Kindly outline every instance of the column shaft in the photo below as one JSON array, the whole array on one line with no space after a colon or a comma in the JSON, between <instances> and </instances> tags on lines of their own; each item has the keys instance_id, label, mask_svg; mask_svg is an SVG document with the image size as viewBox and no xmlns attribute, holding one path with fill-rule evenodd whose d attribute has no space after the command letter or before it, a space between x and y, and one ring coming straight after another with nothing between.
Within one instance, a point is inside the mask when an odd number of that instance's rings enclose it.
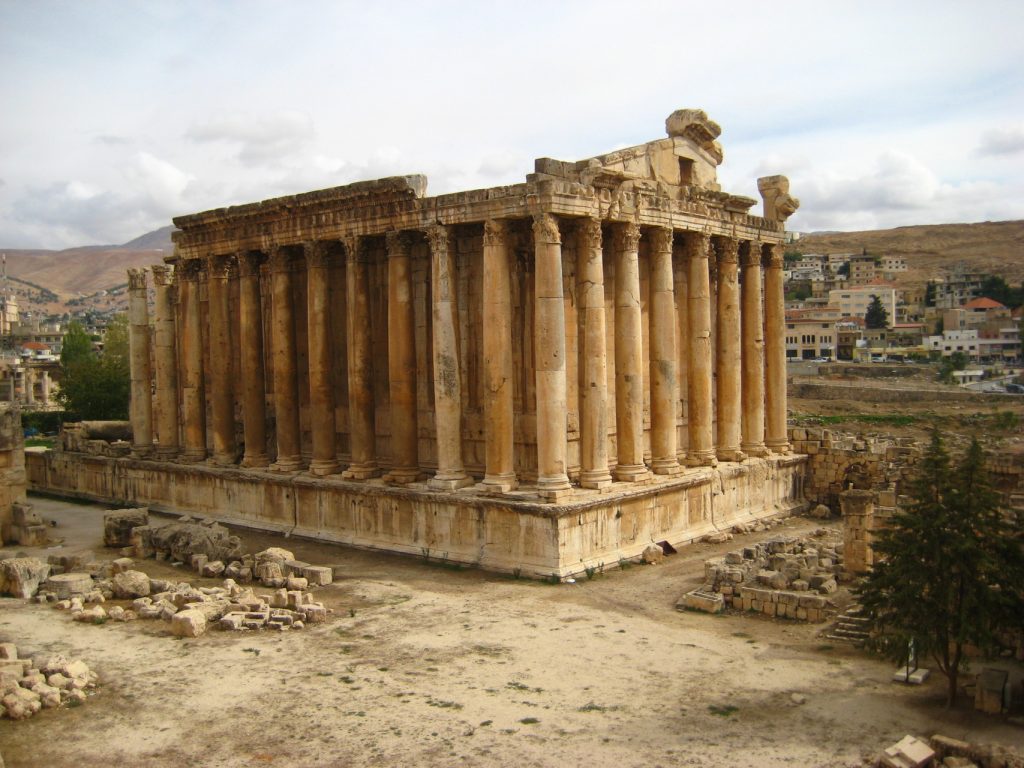
<instances>
[{"instance_id":1,"label":"column shaft","mask_svg":"<svg viewBox=\"0 0 1024 768\"><path fill-rule=\"evenodd\" d=\"M484 364L485 476L481 485L498 492L506 492L516 487L517 481L514 469L514 432L511 286L507 224L503 221L487 220L484 225L483 258L483 339L482 343Z\"/></svg>"},{"instance_id":2,"label":"column shaft","mask_svg":"<svg viewBox=\"0 0 1024 768\"><path fill-rule=\"evenodd\" d=\"M764 441L764 344L762 314L761 246L759 242L754 241L743 244L741 251L743 274L742 299L742 394L743 406L742 429L742 450L751 456L764 456L766 452Z\"/></svg>"},{"instance_id":3,"label":"column shaft","mask_svg":"<svg viewBox=\"0 0 1024 768\"><path fill-rule=\"evenodd\" d=\"M457 313L456 296L457 278L449 228L441 224L427 230L431 251L433 371L438 470L429 483L430 487L441 490L452 490L470 485L474 482L466 473L463 466L461 417L462 413L460 372L456 328Z\"/></svg>"},{"instance_id":4,"label":"column shaft","mask_svg":"<svg viewBox=\"0 0 1024 768\"><path fill-rule=\"evenodd\" d=\"M643 428L644 380L638 249L641 231L635 223L615 225L614 245L616 261L615 274L615 365L617 464L614 474L616 480L634 482L649 479L649 473L644 462Z\"/></svg>"},{"instance_id":5,"label":"column shaft","mask_svg":"<svg viewBox=\"0 0 1024 768\"><path fill-rule=\"evenodd\" d=\"M304 245L307 270L307 326L312 444L312 457L309 469L312 474L322 476L337 473L335 400L332 373L332 363L329 272L330 262L328 244L323 242L309 242Z\"/></svg>"},{"instance_id":6,"label":"column shaft","mask_svg":"<svg viewBox=\"0 0 1024 768\"><path fill-rule=\"evenodd\" d=\"M150 350L150 333L147 297L146 269L129 269L129 345L130 367L130 419L133 435L132 452L138 456L147 456L152 450L152 401L151 388L152 376ZM33 384L26 369L27 402L31 404L34 400Z\"/></svg>"},{"instance_id":7,"label":"column shaft","mask_svg":"<svg viewBox=\"0 0 1024 768\"><path fill-rule=\"evenodd\" d=\"M241 466L256 468L268 466L266 430L266 391L264 353L263 313L261 303L260 280L260 268L263 256L259 251L248 251L239 254L239 289L240 321L239 332L244 442L244 454Z\"/></svg>"},{"instance_id":8,"label":"column shaft","mask_svg":"<svg viewBox=\"0 0 1024 768\"><path fill-rule=\"evenodd\" d=\"M688 374L689 396L689 445L687 461L692 466L713 466L716 462L712 432L712 361L709 256L710 238L707 234L692 232L687 234L688 280L689 368Z\"/></svg>"},{"instance_id":9,"label":"column shaft","mask_svg":"<svg viewBox=\"0 0 1024 768\"><path fill-rule=\"evenodd\" d=\"M292 291L292 270L291 255L289 247L273 246L269 258L272 286L272 341L275 425L277 456L272 468L284 472L297 471L302 468L298 400L295 321Z\"/></svg>"},{"instance_id":10,"label":"column shaft","mask_svg":"<svg viewBox=\"0 0 1024 768\"><path fill-rule=\"evenodd\" d=\"M236 459L233 384L232 378L229 294L228 285L230 262L227 257L212 257L207 261L209 340L210 353L211 418L213 453L212 460L219 464L233 464Z\"/></svg>"},{"instance_id":11,"label":"column shaft","mask_svg":"<svg viewBox=\"0 0 1024 768\"><path fill-rule=\"evenodd\" d=\"M676 412L677 387L676 366L676 322L672 263L673 231L668 228L651 229L652 238L650 254L650 358L651 403L651 438L652 470L658 475L673 475L682 472L677 457Z\"/></svg>"},{"instance_id":12,"label":"column shaft","mask_svg":"<svg viewBox=\"0 0 1024 768\"><path fill-rule=\"evenodd\" d=\"M155 309L154 357L156 370L156 424L158 440L157 455L166 458L176 455L179 449L179 427L177 349L174 310L176 288L174 276L166 265L154 265L152 268L156 290Z\"/></svg>"},{"instance_id":13,"label":"column shaft","mask_svg":"<svg viewBox=\"0 0 1024 768\"><path fill-rule=\"evenodd\" d=\"M351 463L342 476L347 479L364 480L377 476L375 414L372 384L373 368L371 330L369 310L369 284L368 267L359 237L351 236L345 240L347 277L346 281L347 335Z\"/></svg>"},{"instance_id":14,"label":"column shaft","mask_svg":"<svg viewBox=\"0 0 1024 768\"><path fill-rule=\"evenodd\" d=\"M414 482L418 476L418 439L416 405L416 373L413 294L411 281L410 234L402 232L389 232L386 237L388 266L388 361L391 428L392 467L385 477L387 481L398 484Z\"/></svg>"},{"instance_id":15,"label":"column shaft","mask_svg":"<svg viewBox=\"0 0 1024 768\"><path fill-rule=\"evenodd\" d=\"M181 353L183 372L181 379L184 446L183 460L198 461L206 458L206 413L200 304L199 295L199 278L202 264L197 260L180 262L181 278L179 285L183 332Z\"/></svg>"},{"instance_id":16,"label":"column shaft","mask_svg":"<svg viewBox=\"0 0 1024 768\"><path fill-rule=\"evenodd\" d=\"M606 418L607 398L607 359L603 253L601 224L597 219L582 219L577 228L577 292L582 333L582 347L580 357L583 365L580 396L581 404L581 464L580 483L581 487L598 489L611 485L612 478L608 468L608 431Z\"/></svg>"},{"instance_id":17,"label":"column shaft","mask_svg":"<svg viewBox=\"0 0 1024 768\"><path fill-rule=\"evenodd\" d=\"M557 221L554 215L543 213L534 216L533 228L535 251L535 359L538 473L537 485L541 497L555 502L572 493L566 470L567 440L567 408L565 352L565 316L562 277L561 238Z\"/></svg>"},{"instance_id":18,"label":"column shaft","mask_svg":"<svg viewBox=\"0 0 1024 768\"><path fill-rule=\"evenodd\" d=\"M677 353L678 413L682 423L677 430L677 457L680 462L685 462L687 454L688 438L687 416L689 395L688 390L689 349L688 294L688 264L684 243L676 243L674 247L674 287L677 321Z\"/></svg>"},{"instance_id":19,"label":"column shaft","mask_svg":"<svg viewBox=\"0 0 1024 768\"><path fill-rule=\"evenodd\" d=\"M787 396L785 336L785 318L783 272L783 247L774 243L768 247L765 275L765 333L766 339L765 356L767 408L766 446L776 453L789 453L791 449L788 439L787 420Z\"/></svg>"},{"instance_id":20,"label":"column shaft","mask_svg":"<svg viewBox=\"0 0 1024 768\"><path fill-rule=\"evenodd\" d=\"M716 381L718 438L717 443L717 458L723 461L740 461L745 458L740 450L741 436L741 340L740 293L738 281L738 241L733 238L717 238L718 266L717 319L716 351L717 371Z\"/></svg>"}]
</instances>

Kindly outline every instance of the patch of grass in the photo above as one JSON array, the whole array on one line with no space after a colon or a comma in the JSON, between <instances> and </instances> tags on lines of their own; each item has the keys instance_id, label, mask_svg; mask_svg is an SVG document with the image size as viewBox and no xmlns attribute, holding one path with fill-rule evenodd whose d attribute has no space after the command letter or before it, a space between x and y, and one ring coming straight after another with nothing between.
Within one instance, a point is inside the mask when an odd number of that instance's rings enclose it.
<instances>
[{"instance_id":1,"label":"patch of grass","mask_svg":"<svg viewBox=\"0 0 1024 768\"><path fill-rule=\"evenodd\" d=\"M489 720L482 721L479 725L479 727L484 727L489 726L493 724L493 720L487 719Z\"/></svg>"},{"instance_id":2,"label":"patch of grass","mask_svg":"<svg viewBox=\"0 0 1024 768\"><path fill-rule=\"evenodd\" d=\"M333 673L331 672L326 671L322 671L320 672L316 672L317 676L324 677L329 677L333 675Z\"/></svg>"},{"instance_id":3,"label":"patch of grass","mask_svg":"<svg viewBox=\"0 0 1024 768\"><path fill-rule=\"evenodd\" d=\"M599 712L601 713L621 710L623 708L617 705L608 706L596 704L595 702L590 702L576 710L582 712Z\"/></svg>"},{"instance_id":4,"label":"patch of grass","mask_svg":"<svg viewBox=\"0 0 1024 768\"><path fill-rule=\"evenodd\" d=\"M816 647L816 650L826 652L834 650L834 646L829 644L821 644Z\"/></svg>"},{"instance_id":5,"label":"patch of grass","mask_svg":"<svg viewBox=\"0 0 1024 768\"><path fill-rule=\"evenodd\" d=\"M345 675L338 678L340 682L348 684L353 684L355 681L355 679L348 675Z\"/></svg>"},{"instance_id":6,"label":"patch of grass","mask_svg":"<svg viewBox=\"0 0 1024 768\"><path fill-rule=\"evenodd\" d=\"M542 693L543 689L539 687L531 687L518 681L511 681L505 686L508 688L519 691L537 693Z\"/></svg>"},{"instance_id":7,"label":"patch of grass","mask_svg":"<svg viewBox=\"0 0 1024 768\"><path fill-rule=\"evenodd\" d=\"M517 567L512 570L511 577L515 580L520 580L522 571L521 567Z\"/></svg>"},{"instance_id":8,"label":"patch of grass","mask_svg":"<svg viewBox=\"0 0 1024 768\"><path fill-rule=\"evenodd\" d=\"M911 426L919 420L917 416L906 414L843 414L839 415L819 415L811 417L827 425L853 422L876 425L884 425L902 427Z\"/></svg>"},{"instance_id":9,"label":"patch of grass","mask_svg":"<svg viewBox=\"0 0 1024 768\"><path fill-rule=\"evenodd\" d=\"M733 631L732 636L740 638L750 638L751 636L748 632L739 631L734 633Z\"/></svg>"},{"instance_id":10,"label":"patch of grass","mask_svg":"<svg viewBox=\"0 0 1024 768\"><path fill-rule=\"evenodd\" d=\"M708 709L711 714L722 717L728 717L738 711L738 707L731 705L709 705Z\"/></svg>"},{"instance_id":11,"label":"patch of grass","mask_svg":"<svg viewBox=\"0 0 1024 768\"><path fill-rule=\"evenodd\" d=\"M627 570L633 565L628 559L624 558L620 558L618 563L620 570Z\"/></svg>"},{"instance_id":12,"label":"patch of grass","mask_svg":"<svg viewBox=\"0 0 1024 768\"><path fill-rule=\"evenodd\" d=\"M254 654L257 658L261 653L260 649L252 647L242 649L242 651Z\"/></svg>"},{"instance_id":13,"label":"patch of grass","mask_svg":"<svg viewBox=\"0 0 1024 768\"><path fill-rule=\"evenodd\" d=\"M441 708L445 708L459 710L463 709L463 705L454 701L438 700L431 698L426 702L429 706Z\"/></svg>"},{"instance_id":14,"label":"patch of grass","mask_svg":"<svg viewBox=\"0 0 1024 768\"><path fill-rule=\"evenodd\" d=\"M553 573L544 579L544 583L551 585L555 585L559 584L561 580L557 573Z\"/></svg>"},{"instance_id":15,"label":"patch of grass","mask_svg":"<svg viewBox=\"0 0 1024 768\"><path fill-rule=\"evenodd\" d=\"M105 624L109 621L109 616L97 616L92 620L92 624L97 626L101 626Z\"/></svg>"},{"instance_id":16,"label":"patch of grass","mask_svg":"<svg viewBox=\"0 0 1024 768\"><path fill-rule=\"evenodd\" d=\"M525 725L531 725L540 723L540 719L533 717L526 717L519 720L518 722Z\"/></svg>"}]
</instances>

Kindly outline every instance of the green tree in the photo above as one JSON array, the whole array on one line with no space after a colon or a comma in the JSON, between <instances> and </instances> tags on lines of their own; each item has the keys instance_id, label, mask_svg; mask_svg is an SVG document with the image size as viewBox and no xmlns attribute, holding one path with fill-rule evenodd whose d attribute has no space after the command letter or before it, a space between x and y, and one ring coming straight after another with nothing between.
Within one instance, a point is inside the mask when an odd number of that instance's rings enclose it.
<instances>
[{"instance_id":1,"label":"green tree","mask_svg":"<svg viewBox=\"0 0 1024 768\"><path fill-rule=\"evenodd\" d=\"M893 515L888 526L876 534L874 569L855 590L874 629L869 645L886 656L902 663L907 660L911 642L917 656L930 657L947 679L947 707L956 703L959 671L965 666L965 648L970 645L989 652L999 631L1016 625L1021 595L1021 567L1020 524L1000 511L999 498L990 485L985 469L985 455L975 439L963 459L953 471L940 434L935 430L911 489L912 504Z\"/></svg>"},{"instance_id":2,"label":"green tree","mask_svg":"<svg viewBox=\"0 0 1024 768\"><path fill-rule=\"evenodd\" d=\"M841 264L836 271L837 275L844 278L849 278L850 272L850 265L848 261Z\"/></svg>"},{"instance_id":3,"label":"green tree","mask_svg":"<svg viewBox=\"0 0 1024 768\"><path fill-rule=\"evenodd\" d=\"M104 334L102 353L96 353L92 348L92 342L79 323L71 323L63 341L61 357L61 377L59 398L70 419L97 420L127 419L130 390L130 373L127 318L124 314L113 317Z\"/></svg>"},{"instance_id":4,"label":"green tree","mask_svg":"<svg viewBox=\"0 0 1024 768\"><path fill-rule=\"evenodd\" d=\"M877 295L872 295L871 300L867 308L865 316L865 324L867 328L872 329L886 328L888 325L888 313Z\"/></svg>"}]
</instances>

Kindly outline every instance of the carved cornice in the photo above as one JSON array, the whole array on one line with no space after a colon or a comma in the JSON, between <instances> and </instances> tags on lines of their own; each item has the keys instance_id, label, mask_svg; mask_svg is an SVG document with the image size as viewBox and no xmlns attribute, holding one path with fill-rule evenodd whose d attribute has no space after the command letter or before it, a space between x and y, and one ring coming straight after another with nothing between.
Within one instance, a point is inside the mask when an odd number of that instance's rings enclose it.
<instances>
[{"instance_id":1,"label":"carved cornice","mask_svg":"<svg viewBox=\"0 0 1024 768\"><path fill-rule=\"evenodd\" d=\"M175 278L175 273L168 265L158 264L150 267L152 273L154 285L158 287L165 287L173 285Z\"/></svg>"},{"instance_id":2,"label":"carved cornice","mask_svg":"<svg viewBox=\"0 0 1024 768\"><path fill-rule=\"evenodd\" d=\"M561 236L557 219L554 215L546 213L540 213L533 216L533 233L535 243L557 244L561 244Z\"/></svg>"},{"instance_id":3,"label":"carved cornice","mask_svg":"<svg viewBox=\"0 0 1024 768\"><path fill-rule=\"evenodd\" d=\"M130 268L127 270L129 286L129 290L147 290L147 268Z\"/></svg>"},{"instance_id":4,"label":"carved cornice","mask_svg":"<svg viewBox=\"0 0 1024 768\"><path fill-rule=\"evenodd\" d=\"M412 241L411 234L405 231L398 230L387 232L385 237L387 256L389 258L400 257L409 258Z\"/></svg>"},{"instance_id":5,"label":"carved cornice","mask_svg":"<svg viewBox=\"0 0 1024 768\"><path fill-rule=\"evenodd\" d=\"M761 245L760 241L749 241L743 244L741 255L741 263L744 268L760 267L762 263L761 249Z\"/></svg>"},{"instance_id":6,"label":"carved cornice","mask_svg":"<svg viewBox=\"0 0 1024 768\"><path fill-rule=\"evenodd\" d=\"M640 236L640 227L634 222L628 222L619 224L614 227L614 241L616 251L636 252L639 248Z\"/></svg>"},{"instance_id":7,"label":"carved cornice","mask_svg":"<svg viewBox=\"0 0 1024 768\"><path fill-rule=\"evenodd\" d=\"M576 227L576 231L578 240L578 248L590 250L600 250L602 247L602 231L601 222L594 218L588 217L579 220Z\"/></svg>"},{"instance_id":8,"label":"carved cornice","mask_svg":"<svg viewBox=\"0 0 1024 768\"><path fill-rule=\"evenodd\" d=\"M497 247L505 245L508 239L508 228L506 220L489 219L484 222L484 227L483 242L484 246Z\"/></svg>"}]
</instances>

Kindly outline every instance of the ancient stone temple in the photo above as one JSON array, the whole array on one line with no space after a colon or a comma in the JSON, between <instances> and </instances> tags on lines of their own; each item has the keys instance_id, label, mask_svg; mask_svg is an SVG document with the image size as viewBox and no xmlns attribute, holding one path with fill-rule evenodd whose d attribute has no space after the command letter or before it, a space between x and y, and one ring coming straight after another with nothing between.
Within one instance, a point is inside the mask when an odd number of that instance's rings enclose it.
<instances>
[{"instance_id":1,"label":"ancient stone temple","mask_svg":"<svg viewBox=\"0 0 1024 768\"><path fill-rule=\"evenodd\" d=\"M39 483L88 495L205 514L226 521L417 554L428 552L494 569L561 576L637 554L652 542L681 543L716 530L800 507L802 461L787 444L782 257L784 221L798 207L782 175L758 179L764 215L749 214L756 199L722 192L715 175L723 157L717 125L696 109L670 114L665 138L575 163L541 158L522 184L429 197L423 176L394 177L178 217L174 257L152 269L156 293L154 318L148 318L146 272L131 273L132 454L122 458L54 455Z\"/></svg>"}]
</instances>

